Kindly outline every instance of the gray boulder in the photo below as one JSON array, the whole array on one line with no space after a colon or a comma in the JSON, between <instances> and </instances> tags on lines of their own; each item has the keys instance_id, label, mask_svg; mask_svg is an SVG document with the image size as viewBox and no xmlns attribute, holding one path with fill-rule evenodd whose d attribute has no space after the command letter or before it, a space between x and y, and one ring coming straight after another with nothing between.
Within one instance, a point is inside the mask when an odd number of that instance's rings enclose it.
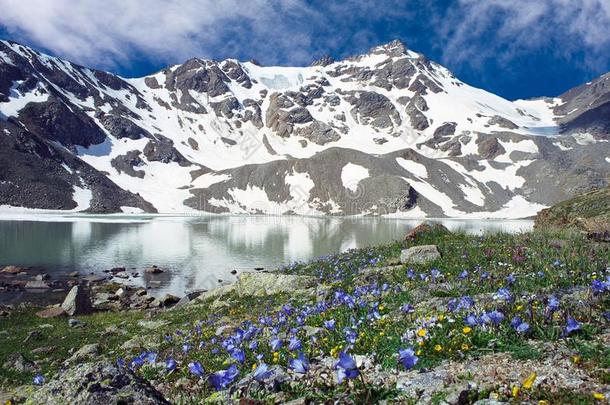
<instances>
[{"instance_id":1,"label":"gray boulder","mask_svg":"<svg viewBox=\"0 0 610 405\"><path fill-rule=\"evenodd\" d=\"M80 315L84 315L91 314L93 310L88 294L84 290L82 286L76 285L70 291L64 300L61 306L67 314L71 316Z\"/></svg>"},{"instance_id":2,"label":"gray boulder","mask_svg":"<svg viewBox=\"0 0 610 405\"><path fill-rule=\"evenodd\" d=\"M437 245L422 245L418 246L415 246L401 251L400 261L404 264L408 263L415 264L423 264L440 258L441 256L436 246Z\"/></svg>"},{"instance_id":3,"label":"gray boulder","mask_svg":"<svg viewBox=\"0 0 610 405\"><path fill-rule=\"evenodd\" d=\"M282 293L292 293L299 290L304 290L315 286L319 282L315 277L292 275L273 273L259 273L247 272L239 275L236 285L236 291L239 296L260 296L277 294Z\"/></svg>"},{"instance_id":4,"label":"gray boulder","mask_svg":"<svg viewBox=\"0 0 610 405\"><path fill-rule=\"evenodd\" d=\"M170 404L167 400L154 388L146 381L136 375L127 368L122 368L107 362L81 364L73 368L68 369L33 393L28 400L32 403L59 404L75 403L95 405L100 404Z\"/></svg>"}]
</instances>

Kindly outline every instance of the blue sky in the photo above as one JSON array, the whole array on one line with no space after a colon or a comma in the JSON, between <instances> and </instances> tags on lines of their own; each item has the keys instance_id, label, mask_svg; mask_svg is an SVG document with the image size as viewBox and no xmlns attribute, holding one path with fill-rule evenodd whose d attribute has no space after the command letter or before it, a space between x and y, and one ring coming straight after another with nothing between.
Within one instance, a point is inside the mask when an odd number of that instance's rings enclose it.
<instances>
[{"instance_id":1,"label":"blue sky","mask_svg":"<svg viewBox=\"0 0 610 405\"><path fill-rule=\"evenodd\" d=\"M194 56L219 59L233 57L241 60L256 59L264 65L305 65L327 53L336 59L365 52L371 47L398 38L411 48L446 66L464 81L511 99L559 94L568 89L610 71L610 3L606 0L446 0L436 1L414 0L343 1L333 0L125 0L79 0L2 0L0 19L0 37L15 40L85 65L112 71L125 76L140 76Z\"/></svg>"}]
</instances>

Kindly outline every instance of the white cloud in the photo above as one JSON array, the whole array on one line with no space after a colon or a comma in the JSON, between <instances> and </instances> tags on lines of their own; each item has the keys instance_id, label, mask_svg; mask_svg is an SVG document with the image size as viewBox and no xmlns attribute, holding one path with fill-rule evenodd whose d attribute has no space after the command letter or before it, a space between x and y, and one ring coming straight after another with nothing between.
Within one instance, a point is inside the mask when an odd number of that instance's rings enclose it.
<instances>
[{"instance_id":1,"label":"white cloud","mask_svg":"<svg viewBox=\"0 0 610 405\"><path fill-rule=\"evenodd\" d=\"M50 50L54 54L91 66L109 69L128 67L137 58L152 61L158 65L181 62L193 56L223 58L232 57L255 58L266 64L308 64L314 58L329 52L336 56L363 51L372 46L398 37L422 47L420 51L437 47L442 62L456 69L480 66L491 60L501 67L524 57L531 57L542 51L556 54L556 59L574 63L575 56L590 70L607 68L610 45L610 2L606 0L457 0L448 7L424 0L106 0L0 0L0 23L13 39ZM407 37L413 31L414 38Z\"/></svg>"},{"instance_id":2,"label":"white cloud","mask_svg":"<svg viewBox=\"0 0 610 405\"><path fill-rule=\"evenodd\" d=\"M1 0L0 23L13 39L47 49L58 56L65 57L80 63L105 68L128 66L137 56L160 63L177 63L194 56L223 58L247 55L252 58L263 59L263 63L308 64L313 58L355 38L365 38L368 47L378 41L373 33L354 21L361 18L373 22L392 17L404 17L409 14L401 9L399 0L388 0L383 8L373 1L340 0L324 0L317 4L304 0L108 0L81 0L77 2L68 0Z\"/></svg>"},{"instance_id":3,"label":"white cloud","mask_svg":"<svg viewBox=\"0 0 610 405\"><path fill-rule=\"evenodd\" d=\"M68 0L2 0L0 22L10 33L44 47L59 55L84 63L107 66L129 63L134 53L165 61L187 58L198 55L206 56L220 47L229 51L233 48L257 50L267 44L273 44L277 55L281 54L289 59L298 59L302 48L309 48L311 39L307 32L292 32L286 22L286 16L297 15L310 17L317 12L296 0L250 0L246 2L235 0L103 0L82 0L77 2Z\"/></svg>"},{"instance_id":4,"label":"white cloud","mask_svg":"<svg viewBox=\"0 0 610 405\"><path fill-rule=\"evenodd\" d=\"M610 45L610 3L606 0L508 0L459 0L458 4L450 9L442 19L441 30L443 61L478 66L492 57L502 63L508 63L520 57L542 51L554 54L557 58L572 61L575 54L583 53L582 62L590 67L607 67L607 55Z\"/></svg>"}]
</instances>

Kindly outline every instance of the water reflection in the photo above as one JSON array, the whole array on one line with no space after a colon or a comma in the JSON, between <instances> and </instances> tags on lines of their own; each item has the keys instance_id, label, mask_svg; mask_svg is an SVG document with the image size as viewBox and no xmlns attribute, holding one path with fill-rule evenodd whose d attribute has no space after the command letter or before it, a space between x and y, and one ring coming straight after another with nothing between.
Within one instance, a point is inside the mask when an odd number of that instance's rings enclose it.
<instances>
[{"instance_id":1,"label":"water reflection","mask_svg":"<svg viewBox=\"0 0 610 405\"><path fill-rule=\"evenodd\" d=\"M26 266L44 266L50 274L75 270L101 273L104 269L119 266L141 270L153 264L169 269L169 273L156 278L162 282L159 292L169 292L180 295L189 290L215 287L219 279L231 280L231 269L268 268L355 248L379 244L402 238L407 231L421 222L416 220L357 218L268 217L258 216L208 216L204 217L121 217L114 220L107 217L63 217L37 221L25 220L0 220L0 265L11 264ZM471 233L528 231L532 226L532 221L480 220L441 220L443 224L452 230L461 229ZM140 277L136 282L146 284L150 277Z\"/></svg>"}]
</instances>

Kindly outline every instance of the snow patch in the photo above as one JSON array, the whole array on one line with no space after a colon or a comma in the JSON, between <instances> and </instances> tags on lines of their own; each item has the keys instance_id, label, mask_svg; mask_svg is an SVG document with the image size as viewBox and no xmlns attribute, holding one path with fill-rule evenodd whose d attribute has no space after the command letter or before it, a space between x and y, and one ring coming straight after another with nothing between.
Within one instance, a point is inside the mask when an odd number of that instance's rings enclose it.
<instances>
[{"instance_id":1,"label":"snow patch","mask_svg":"<svg viewBox=\"0 0 610 405\"><path fill-rule=\"evenodd\" d=\"M358 188L359 182L369 177L369 170L362 166L351 163L347 163L343 168L341 173L341 177L342 183L344 187L352 192L356 192Z\"/></svg>"},{"instance_id":2,"label":"snow patch","mask_svg":"<svg viewBox=\"0 0 610 405\"><path fill-rule=\"evenodd\" d=\"M128 214L142 214L146 212L142 210L143 209L137 207L121 206L120 208L123 213Z\"/></svg>"},{"instance_id":3,"label":"snow patch","mask_svg":"<svg viewBox=\"0 0 610 405\"><path fill-rule=\"evenodd\" d=\"M88 189L76 186L74 186L73 200L77 203L77 207L72 210L75 211L82 211L87 210L90 206L92 198L92 191Z\"/></svg>"},{"instance_id":4,"label":"snow patch","mask_svg":"<svg viewBox=\"0 0 610 405\"><path fill-rule=\"evenodd\" d=\"M428 174L425 165L411 160L404 159L399 157L400 158L396 158L396 162L402 167L410 173L418 177L423 178L427 178Z\"/></svg>"},{"instance_id":5,"label":"snow patch","mask_svg":"<svg viewBox=\"0 0 610 405\"><path fill-rule=\"evenodd\" d=\"M37 83L36 88L27 93L22 93L16 89L23 81L15 81L10 90L9 101L4 103L0 103L0 113L8 117L12 116L17 117L20 110L24 108L29 102L38 103L48 101L49 94L45 92L43 85L41 83Z\"/></svg>"},{"instance_id":6,"label":"snow patch","mask_svg":"<svg viewBox=\"0 0 610 405\"><path fill-rule=\"evenodd\" d=\"M309 199L311 190L315 185L313 181L310 177L308 173L300 173L295 171L290 174L286 175L284 179L285 183L289 185L290 193L292 200L301 203L306 204Z\"/></svg>"},{"instance_id":7,"label":"snow patch","mask_svg":"<svg viewBox=\"0 0 610 405\"><path fill-rule=\"evenodd\" d=\"M221 174L207 173L195 179L191 184L196 188L207 188L214 184L226 181L231 179L231 176L227 174Z\"/></svg>"}]
</instances>

